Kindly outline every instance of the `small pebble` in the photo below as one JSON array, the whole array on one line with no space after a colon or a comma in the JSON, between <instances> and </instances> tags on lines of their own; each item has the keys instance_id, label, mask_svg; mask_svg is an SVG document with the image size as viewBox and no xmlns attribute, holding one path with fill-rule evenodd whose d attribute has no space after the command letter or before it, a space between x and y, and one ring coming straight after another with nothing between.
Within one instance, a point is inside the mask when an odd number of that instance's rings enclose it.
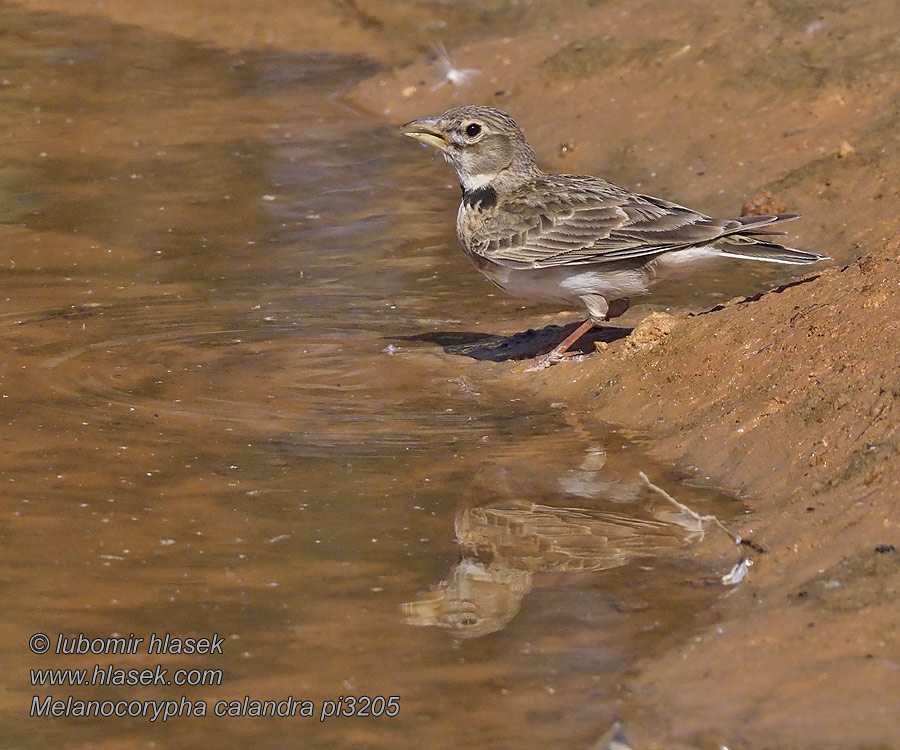
<instances>
[{"instance_id":1,"label":"small pebble","mask_svg":"<svg viewBox=\"0 0 900 750\"><path fill-rule=\"evenodd\" d=\"M838 158L845 158L855 153L855 149L848 141L844 140L841 143L837 151Z\"/></svg>"}]
</instances>

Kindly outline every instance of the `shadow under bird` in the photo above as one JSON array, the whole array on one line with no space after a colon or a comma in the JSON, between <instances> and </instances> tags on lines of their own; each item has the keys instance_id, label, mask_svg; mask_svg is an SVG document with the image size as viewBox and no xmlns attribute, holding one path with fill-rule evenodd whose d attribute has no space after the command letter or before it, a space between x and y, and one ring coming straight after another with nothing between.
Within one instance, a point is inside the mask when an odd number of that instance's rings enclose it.
<instances>
[{"instance_id":1,"label":"shadow under bird","mask_svg":"<svg viewBox=\"0 0 900 750\"><path fill-rule=\"evenodd\" d=\"M482 274L511 295L537 300L585 307L590 317L543 359L545 365L559 360L593 326L627 311L630 297L647 294L652 284L667 267L716 256L788 264L810 264L828 257L788 247L771 240L770 236L786 234L768 227L799 217L787 214L718 219L665 200L635 193L597 177L545 173L537 166L535 154L515 121L507 113L491 107L470 105L451 109L440 116L415 120L402 126L402 134L439 150L456 172L463 194L457 217L457 235L468 258Z\"/></svg>"}]
</instances>

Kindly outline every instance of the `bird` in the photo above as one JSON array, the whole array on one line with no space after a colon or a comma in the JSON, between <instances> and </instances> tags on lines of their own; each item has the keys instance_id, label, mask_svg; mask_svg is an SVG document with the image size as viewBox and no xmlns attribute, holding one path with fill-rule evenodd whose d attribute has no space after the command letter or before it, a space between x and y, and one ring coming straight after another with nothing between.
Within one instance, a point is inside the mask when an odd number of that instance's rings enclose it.
<instances>
[{"instance_id":1,"label":"bird","mask_svg":"<svg viewBox=\"0 0 900 750\"><path fill-rule=\"evenodd\" d=\"M560 361L577 341L594 326L626 312L632 297L645 295L667 268L713 256L796 265L812 264L829 257L773 242L770 236L787 234L770 227L800 217L796 214L757 215L718 219L663 199L631 191L596 176L545 173L538 167L536 156L516 121L506 112L489 106L467 105L450 109L438 116L412 120L401 127L402 134L439 151L455 172L463 193L457 215L457 235L465 255L484 276L512 296L585 308L589 317L542 359L544 366Z\"/></svg>"}]
</instances>

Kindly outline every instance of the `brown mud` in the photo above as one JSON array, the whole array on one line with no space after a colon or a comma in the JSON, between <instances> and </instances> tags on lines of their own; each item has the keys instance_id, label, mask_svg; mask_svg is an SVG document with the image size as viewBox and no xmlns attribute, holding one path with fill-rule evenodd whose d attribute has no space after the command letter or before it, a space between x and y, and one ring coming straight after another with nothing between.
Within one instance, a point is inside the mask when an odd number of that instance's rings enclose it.
<instances>
[{"instance_id":1,"label":"brown mud","mask_svg":"<svg viewBox=\"0 0 900 750\"><path fill-rule=\"evenodd\" d=\"M631 430L655 453L739 492L751 510L737 528L766 547L747 579L719 602L718 621L675 649L640 660L621 692L621 715L636 748L900 748L900 615L896 606L900 589L900 490L900 323L900 182L900 6L891 0L796 2L785 0L670 3L615 0L555 4L390 2L382 0L307 3L300 25L295 3L179 2L163 15L154 4L119 0L26 0L27 8L95 14L225 47L261 47L362 53L383 63L383 70L355 87L349 99L397 124L463 103L495 104L516 116L547 171L589 172L718 215L737 214L748 200L804 215L790 227L792 242L835 258L801 278L772 272L765 294L754 288L722 304L701 288L694 307L640 323L653 306L639 306L623 322L638 329L628 338L611 337L598 355L527 376L499 357L472 358L471 377L501 378L508 388L533 391ZM457 197L450 173L438 162L422 173L422 192L440 192L447 205L447 252L454 251L453 218ZM445 42L455 69L478 71L458 79L434 57L430 44ZM526 308L518 330L555 321Z\"/></svg>"}]
</instances>

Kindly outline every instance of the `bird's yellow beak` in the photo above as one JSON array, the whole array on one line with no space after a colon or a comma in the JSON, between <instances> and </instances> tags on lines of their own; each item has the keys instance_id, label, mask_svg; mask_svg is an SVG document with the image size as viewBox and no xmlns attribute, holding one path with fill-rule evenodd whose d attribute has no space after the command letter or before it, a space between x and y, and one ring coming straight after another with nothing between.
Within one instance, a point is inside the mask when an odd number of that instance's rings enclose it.
<instances>
[{"instance_id":1,"label":"bird's yellow beak","mask_svg":"<svg viewBox=\"0 0 900 750\"><path fill-rule=\"evenodd\" d=\"M401 133L422 143L438 149L443 152L448 150L449 145L443 136L443 132L437 126L437 118L426 118L412 121L402 126Z\"/></svg>"}]
</instances>

